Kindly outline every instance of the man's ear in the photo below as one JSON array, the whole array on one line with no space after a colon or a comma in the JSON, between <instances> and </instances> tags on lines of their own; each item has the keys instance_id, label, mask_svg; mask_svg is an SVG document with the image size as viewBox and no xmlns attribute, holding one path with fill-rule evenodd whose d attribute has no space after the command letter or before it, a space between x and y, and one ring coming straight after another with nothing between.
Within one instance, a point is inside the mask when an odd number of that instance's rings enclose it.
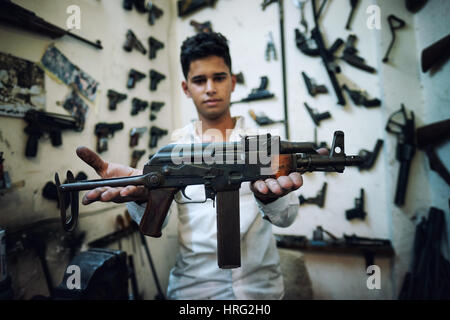
<instances>
[{"instance_id":1,"label":"man's ear","mask_svg":"<svg viewBox=\"0 0 450 320\"><path fill-rule=\"evenodd\" d=\"M192 97L189 91L188 86L186 81L182 81L182 88L185 94L188 98L191 98Z\"/></svg>"},{"instance_id":2,"label":"man's ear","mask_svg":"<svg viewBox=\"0 0 450 320\"><path fill-rule=\"evenodd\" d=\"M232 86L232 90L231 90L233 93L237 82L237 78L236 75L232 74L231 73Z\"/></svg>"}]
</instances>

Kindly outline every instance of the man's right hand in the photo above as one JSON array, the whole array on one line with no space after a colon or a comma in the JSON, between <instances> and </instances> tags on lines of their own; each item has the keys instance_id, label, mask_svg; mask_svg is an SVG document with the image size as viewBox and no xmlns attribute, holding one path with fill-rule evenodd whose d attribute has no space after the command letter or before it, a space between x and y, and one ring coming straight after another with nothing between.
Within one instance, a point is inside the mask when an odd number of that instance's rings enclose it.
<instances>
[{"instance_id":1,"label":"man's right hand","mask_svg":"<svg viewBox=\"0 0 450 320\"><path fill-rule=\"evenodd\" d=\"M132 201L141 202L147 201L148 195L148 190L142 186L129 186L125 187L100 187L89 191L83 196L82 203L85 205L98 201L105 202L111 202L120 203ZM107 179L114 178L134 176L143 174L142 170L135 169L121 164L111 163L102 159L94 152L88 148L83 146L77 148L76 152L79 157L96 171L99 176L103 179Z\"/></svg>"}]
</instances>

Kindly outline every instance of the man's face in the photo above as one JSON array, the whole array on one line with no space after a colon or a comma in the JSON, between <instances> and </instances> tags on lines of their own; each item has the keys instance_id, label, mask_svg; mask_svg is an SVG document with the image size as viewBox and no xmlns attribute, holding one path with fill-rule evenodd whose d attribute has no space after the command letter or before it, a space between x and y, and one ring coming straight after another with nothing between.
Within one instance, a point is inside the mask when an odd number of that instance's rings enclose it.
<instances>
[{"instance_id":1,"label":"man's face","mask_svg":"<svg viewBox=\"0 0 450 320\"><path fill-rule=\"evenodd\" d=\"M236 82L235 76L231 74L230 70L225 63L223 58L216 56L211 56L196 60L191 62L189 72L187 76L187 80L182 83L183 90L188 97L192 98L199 114L200 119L216 120L226 114L229 110L231 94L234 90Z\"/></svg>"}]
</instances>

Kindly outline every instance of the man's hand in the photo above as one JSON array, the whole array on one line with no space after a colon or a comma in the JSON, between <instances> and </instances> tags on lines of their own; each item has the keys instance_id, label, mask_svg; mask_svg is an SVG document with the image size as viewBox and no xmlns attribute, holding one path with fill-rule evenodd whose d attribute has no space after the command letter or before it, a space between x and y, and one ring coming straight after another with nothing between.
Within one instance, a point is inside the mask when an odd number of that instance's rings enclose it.
<instances>
[{"instance_id":1,"label":"man's hand","mask_svg":"<svg viewBox=\"0 0 450 320\"><path fill-rule=\"evenodd\" d=\"M303 184L303 180L299 172L294 172L286 176L282 176L276 179L271 178L264 180L266 181L259 180L251 183L250 186L251 191L253 192L256 198L265 204L271 203L279 198L284 196L291 192L296 190L300 188ZM328 149L322 148L317 150L318 153L322 155L329 155Z\"/></svg>"},{"instance_id":2,"label":"man's hand","mask_svg":"<svg viewBox=\"0 0 450 320\"><path fill-rule=\"evenodd\" d=\"M82 200L83 205L87 205L96 201L121 203L131 201L146 201L148 192L146 188L142 186L128 186L126 187L118 187L114 188L110 187L101 187L91 190L85 194ZM102 179L124 177L141 175L143 171L119 164L111 163L102 159L93 151L86 147L78 147L76 152L79 157L96 171Z\"/></svg>"}]
</instances>

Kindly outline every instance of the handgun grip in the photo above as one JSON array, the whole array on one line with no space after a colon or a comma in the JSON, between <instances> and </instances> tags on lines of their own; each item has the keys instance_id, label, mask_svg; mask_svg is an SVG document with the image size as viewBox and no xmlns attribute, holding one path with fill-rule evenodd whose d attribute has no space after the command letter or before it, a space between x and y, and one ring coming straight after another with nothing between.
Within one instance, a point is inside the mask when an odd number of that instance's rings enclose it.
<instances>
[{"instance_id":1,"label":"handgun grip","mask_svg":"<svg viewBox=\"0 0 450 320\"><path fill-rule=\"evenodd\" d=\"M35 157L37 153L38 145L39 135L32 135L30 134L27 141L25 153L26 157Z\"/></svg>"},{"instance_id":2,"label":"handgun grip","mask_svg":"<svg viewBox=\"0 0 450 320\"><path fill-rule=\"evenodd\" d=\"M161 230L166 217L175 195L179 190L176 188L166 188L164 189L155 189L150 191L149 194L147 205L139 226L140 231L145 235L158 238L162 236Z\"/></svg>"}]
</instances>

